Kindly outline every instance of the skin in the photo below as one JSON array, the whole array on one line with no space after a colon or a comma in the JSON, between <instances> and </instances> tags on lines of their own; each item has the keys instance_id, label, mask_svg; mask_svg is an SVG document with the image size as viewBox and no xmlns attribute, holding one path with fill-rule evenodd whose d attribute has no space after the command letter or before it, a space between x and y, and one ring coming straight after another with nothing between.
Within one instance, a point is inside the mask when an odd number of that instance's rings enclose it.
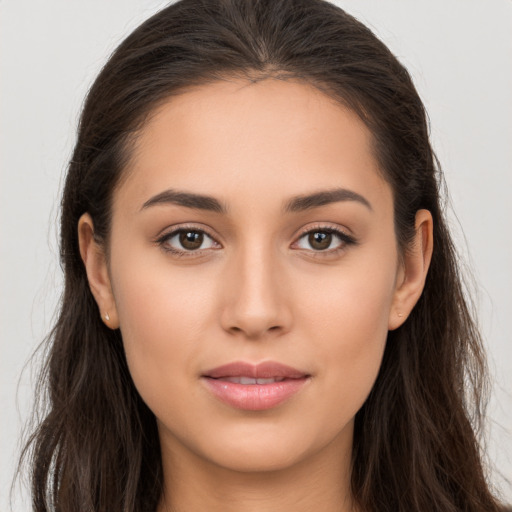
<instances>
[{"instance_id":1,"label":"skin","mask_svg":"<svg viewBox=\"0 0 512 512\"><path fill-rule=\"evenodd\" d=\"M94 221L85 213L78 226L81 252L93 294L107 326L121 329L130 371L139 392L157 418L164 466L165 491L159 510L266 511L354 511L350 494L350 463L354 418L371 390L379 370L388 331L402 324L422 293L432 250L432 217L423 209L416 214L416 238L409 251L400 258L394 233L392 193L371 150L371 134L355 114L307 84L269 79L257 83L229 80L194 88L162 104L142 129L124 180L114 193L110 256L93 239ZM308 384L283 404L266 411L246 411L230 407L213 396L199 378L204 371L234 361L277 361L311 374ZM213 196L228 210L225 214L163 202L142 208L148 200L169 189ZM302 211L282 212L290 198L336 188L347 189L362 196L369 204L354 200L338 201ZM177 237L160 237L178 227L206 231L203 246L181 257L165 249L183 249ZM357 242L350 245L333 234L328 249L318 249L304 231L325 233L328 228L342 230Z\"/></svg>"}]
</instances>

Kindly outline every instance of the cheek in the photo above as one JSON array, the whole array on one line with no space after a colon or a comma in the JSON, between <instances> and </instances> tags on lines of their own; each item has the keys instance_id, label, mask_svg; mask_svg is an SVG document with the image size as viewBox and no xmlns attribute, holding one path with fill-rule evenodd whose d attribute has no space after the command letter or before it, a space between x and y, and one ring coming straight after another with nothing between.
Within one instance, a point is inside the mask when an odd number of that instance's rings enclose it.
<instances>
[{"instance_id":1,"label":"cheek","mask_svg":"<svg viewBox=\"0 0 512 512\"><path fill-rule=\"evenodd\" d=\"M337 269L338 275L316 283L304 301L300 316L302 330L307 333L307 340L313 340L315 359L328 396L336 405L330 414L338 414L346 418L352 417L362 405L372 388L380 367L387 338L389 313L393 302L395 278L395 269L394 260L390 259L389 264L385 262L375 266L355 265L351 268Z\"/></svg>"},{"instance_id":2,"label":"cheek","mask_svg":"<svg viewBox=\"0 0 512 512\"><path fill-rule=\"evenodd\" d=\"M387 333L388 320L395 292L397 273L397 259L393 250L380 253L376 251L359 252L354 252L348 256L344 264L333 268L327 272L323 271L299 280L301 290L296 291L297 295L303 297L301 310L298 319L305 317L315 331L328 330L331 336L348 342L353 339L371 341L375 336L381 337Z\"/></svg>"},{"instance_id":3,"label":"cheek","mask_svg":"<svg viewBox=\"0 0 512 512\"><path fill-rule=\"evenodd\" d=\"M113 276L114 290L125 351L131 375L140 393L149 404L153 401L153 396L172 374L175 384L180 385L180 376L194 371L201 348L197 340L202 338L206 329L205 320L207 313L211 308L208 297L212 296L210 288L213 284L204 279L200 280L191 277L190 273L179 271L163 264L150 264L139 262L133 255L119 263ZM202 283L200 289L196 285L197 281Z\"/></svg>"}]
</instances>

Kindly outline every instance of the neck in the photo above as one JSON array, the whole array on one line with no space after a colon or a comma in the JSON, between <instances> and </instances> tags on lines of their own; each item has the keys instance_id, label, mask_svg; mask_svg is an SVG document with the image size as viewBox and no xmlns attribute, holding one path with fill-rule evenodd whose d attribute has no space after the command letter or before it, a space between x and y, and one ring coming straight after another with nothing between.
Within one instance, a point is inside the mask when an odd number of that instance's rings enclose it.
<instances>
[{"instance_id":1,"label":"neck","mask_svg":"<svg viewBox=\"0 0 512 512\"><path fill-rule=\"evenodd\" d=\"M164 493L157 512L187 512L199 510L207 510L211 512L292 512L309 512L314 509L324 512L355 512L356 508L352 501L350 489L350 467L351 445L342 439L333 441L320 452L289 467L273 470L246 472L234 471L217 465L188 452L184 453L179 449L166 450L165 444L162 445L162 458L164 474Z\"/></svg>"}]
</instances>

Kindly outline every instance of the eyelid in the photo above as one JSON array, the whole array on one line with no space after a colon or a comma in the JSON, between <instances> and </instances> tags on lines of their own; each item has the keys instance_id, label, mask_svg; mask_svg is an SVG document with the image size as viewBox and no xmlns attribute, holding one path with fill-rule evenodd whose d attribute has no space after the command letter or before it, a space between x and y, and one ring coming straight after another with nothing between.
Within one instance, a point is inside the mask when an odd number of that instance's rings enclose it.
<instances>
[{"instance_id":1,"label":"eyelid","mask_svg":"<svg viewBox=\"0 0 512 512\"><path fill-rule=\"evenodd\" d=\"M200 226L196 224L183 224L175 226L168 227L161 231L155 238L153 242L161 247L165 251L177 256L184 257L197 257L201 255L206 251L215 250L222 247L222 244L218 241L216 237L211 234L208 229L203 226ZM201 233L211 239L211 240L219 247L193 250L182 250L170 247L171 246L165 246L165 242L184 231L192 231Z\"/></svg>"},{"instance_id":2,"label":"eyelid","mask_svg":"<svg viewBox=\"0 0 512 512\"><path fill-rule=\"evenodd\" d=\"M305 236L315 232L328 232L336 235L342 242L339 247L333 249L319 250L298 248L298 250L308 251L317 256L333 254L341 251L350 245L354 245L358 243L355 237L347 232L348 230L344 229L339 226L328 223L318 223L313 225L309 225L301 229L292 245L294 245Z\"/></svg>"},{"instance_id":3,"label":"eyelid","mask_svg":"<svg viewBox=\"0 0 512 512\"><path fill-rule=\"evenodd\" d=\"M223 247L216 237L211 234L209 229L199 225L189 223L165 228L155 237L154 242L160 246L165 251L181 257L198 257L204 254L205 251L216 250ZM320 250L298 248L298 250L306 251L317 257L332 255L340 252L350 245L354 245L358 243L355 237L339 226L328 223L317 223L302 228L295 238L292 247L298 243L304 236L314 232L328 232L333 234L338 237L341 242L339 246L332 249ZM213 241L218 247L192 250L182 250L164 246L165 242L175 236L179 233L187 230L199 232L205 235Z\"/></svg>"}]
</instances>

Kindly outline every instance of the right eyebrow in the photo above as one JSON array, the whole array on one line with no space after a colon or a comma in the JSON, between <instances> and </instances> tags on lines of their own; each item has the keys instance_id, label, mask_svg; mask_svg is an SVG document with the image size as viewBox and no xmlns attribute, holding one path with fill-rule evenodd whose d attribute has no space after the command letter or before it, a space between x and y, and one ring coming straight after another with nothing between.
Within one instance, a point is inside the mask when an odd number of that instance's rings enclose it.
<instances>
[{"instance_id":1,"label":"right eyebrow","mask_svg":"<svg viewBox=\"0 0 512 512\"><path fill-rule=\"evenodd\" d=\"M226 214L227 210L216 198L210 196L168 189L152 197L145 202L142 207L141 210L160 204L174 204L193 209L210 211L223 214Z\"/></svg>"}]
</instances>

